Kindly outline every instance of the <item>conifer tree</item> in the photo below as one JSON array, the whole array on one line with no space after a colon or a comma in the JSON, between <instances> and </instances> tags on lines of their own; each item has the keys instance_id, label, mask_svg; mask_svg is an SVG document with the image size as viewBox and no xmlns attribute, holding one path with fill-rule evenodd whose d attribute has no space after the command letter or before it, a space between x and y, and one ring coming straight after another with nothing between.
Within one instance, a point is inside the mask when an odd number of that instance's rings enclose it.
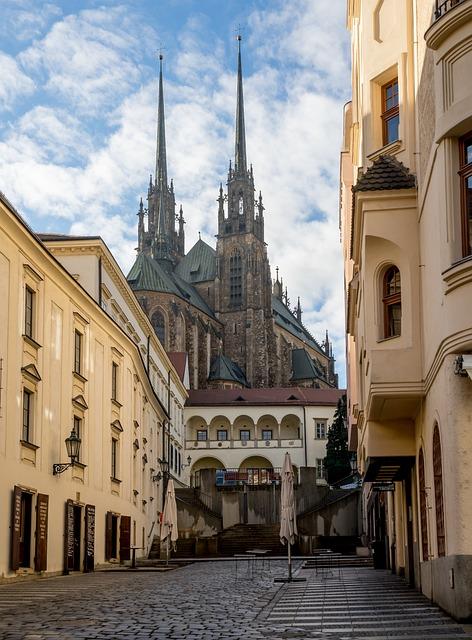
<instances>
[{"instance_id":1,"label":"conifer tree","mask_svg":"<svg viewBox=\"0 0 472 640\"><path fill-rule=\"evenodd\" d=\"M346 477L351 473L351 467L350 463L351 455L348 449L347 415L346 398L344 394L339 400L331 427L328 432L325 462L326 477L329 484L333 484Z\"/></svg>"}]
</instances>

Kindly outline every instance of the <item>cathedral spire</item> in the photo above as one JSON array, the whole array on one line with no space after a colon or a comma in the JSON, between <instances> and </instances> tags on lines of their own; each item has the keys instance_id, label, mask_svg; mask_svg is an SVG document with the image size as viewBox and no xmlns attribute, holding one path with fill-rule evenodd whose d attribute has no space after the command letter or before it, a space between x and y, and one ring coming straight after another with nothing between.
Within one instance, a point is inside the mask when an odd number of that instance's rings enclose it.
<instances>
[{"instance_id":1,"label":"cathedral spire","mask_svg":"<svg viewBox=\"0 0 472 640\"><path fill-rule=\"evenodd\" d=\"M165 127L164 106L163 83L162 63L163 55L159 54L159 84L158 107L157 141L155 180L159 188L162 185L167 188L167 173L166 150Z\"/></svg>"},{"instance_id":2,"label":"cathedral spire","mask_svg":"<svg viewBox=\"0 0 472 640\"><path fill-rule=\"evenodd\" d=\"M241 54L241 35L238 35L238 67L237 90L236 128L235 143L235 173L242 175L246 175L247 171L246 145L244 112L243 89L242 73Z\"/></svg>"}]
</instances>

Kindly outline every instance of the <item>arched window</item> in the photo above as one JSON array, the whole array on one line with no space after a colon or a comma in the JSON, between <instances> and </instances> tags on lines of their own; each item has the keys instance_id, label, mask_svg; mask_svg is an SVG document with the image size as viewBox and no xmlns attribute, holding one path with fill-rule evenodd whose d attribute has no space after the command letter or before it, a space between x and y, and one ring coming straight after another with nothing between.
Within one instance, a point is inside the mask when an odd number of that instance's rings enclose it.
<instances>
[{"instance_id":1,"label":"arched window","mask_svg":"<svg viewBox=\"0 0 472 640\"><path fill-rule=\"evenodd\" d=\"M427 524L427 516L426 493L425 481L424 458L422 447L419 452L418 468L419 480L419 491L420 513L421 532L422 556L423 561L427 561L429 557L428 535Z\"/></svg>"},{"instance_id":2,"label":"arched window","mask_svg":"<svg viewBox=\"0 0 472 640\"><path fill-rule=\"evenodd\" d=\"M230 267L229 271L230 287L230 305L237 306L241 304L242 298L242 260L239 253L235 253L230 258Z\"/></svg>"},{"instance_id":3,"label":"arched window","mask_svg":"<svg viewBox=\"0 0 472 640\"><path fill-rule=\"evenodd\" d=\"M433 441L433 462L434 484L435 499L436 519L437 541L438 556L445 556L445 531L444 514L443 493L442 464L441 445L438 425L436 424L434 428Z\"/></svg>"},{"instance_id":4,"label":"arched window","mask_svg":"<svg viewBox=\"0 0 472 640\"><path fill-rule=\"evenodd\" d=\"M401 336L401 283L400 272L396 266L391 266L385 273L383 281L383 296L384 318L384 337L387 338Z\"/></svg>"},{"instance_id":5,"label":"arched window","mask_svg":"<svg viewBox=\"0 0 472 640\"><path fill-rule=\"evenodd\" d=\"M166 332L164 315L159 311L155 311L151 318L151 323L158 338L163 346L165 346L165 334Z\"/></svg>"}]
</instances>

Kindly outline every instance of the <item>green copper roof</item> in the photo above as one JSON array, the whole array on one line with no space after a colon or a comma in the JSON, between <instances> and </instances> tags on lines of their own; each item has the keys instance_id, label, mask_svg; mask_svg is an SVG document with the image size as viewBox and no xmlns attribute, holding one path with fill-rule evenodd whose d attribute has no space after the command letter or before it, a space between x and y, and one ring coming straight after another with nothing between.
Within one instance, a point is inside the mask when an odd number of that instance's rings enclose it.
<instances>
[{"instance_id":1,"label":"green copper roof","mask_svg":"<svg viewBox=\"0 0 472 640\"><path fill-rule=\"evenodd\" d=\"M135 291L153 291L173 294L179 297L198 308L211 317L215 317L213 312L193 286L171 271L167 271L163 266L153 259L141 252L137 258L128 275L127 279L131 287Z\"/></svg>"},{"instance_id":2,"label":"green copper roof","mask_svg":"<svg viewBox=\"0 0 472 640\"><path fill-rule=\"evenodd\" d=\"M203 240L199 239L186 255L179 263L175 269L175 273L188 282L193 283L214 280L216 273L216 251Z\"/></svg>"},{"instance_id":3,"label":"green copper roof","mask_svg":"<svg viewBox=\"0 0 472 640\"><path fill-rule=\"evenodd\" d=\"M213 358L211 364L208 379L210 381L215 380L213 381L223 380L236 382L245 387L250 387L247 381L243 370L233 361L224 355L220 355Z\"/></svg>"},{"instance_id":4,"label":"green copper roof","mask_svg":"<svg viewBox=\"0 0 472 640\"><path fill-rule=\"evenodd\" d=\"M320 378L325 379L326 375L317 361L311 358L305 349L292 349L292 374L291 381L303 380L315 378Z\"/></svg>"},{"instance_id":5,"label":"green copper roof","mask_svg":"<svg viewBox=\"0 0 472 640\"><path fill-rule=\"evenodd\" d=\"M272 308L276 324L283 328L318 352L325 355L319 344L316 341L297 319L286 305L276 296L272 296Z\"/></svg>"}]
</instances>

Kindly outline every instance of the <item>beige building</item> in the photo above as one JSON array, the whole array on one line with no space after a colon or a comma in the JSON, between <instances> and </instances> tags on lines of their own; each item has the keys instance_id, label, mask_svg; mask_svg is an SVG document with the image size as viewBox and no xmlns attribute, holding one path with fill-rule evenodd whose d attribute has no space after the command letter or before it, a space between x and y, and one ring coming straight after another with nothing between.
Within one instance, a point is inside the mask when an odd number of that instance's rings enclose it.
<instances>
[{"instance_id":1,"label":"beige building","mask_svg":"<svg viewBox=\"0 0 472 640\"><path fill-rule=\"evenodd\" d=\"M183 410L187 391L103 242L95 238L39 238L27 226L4 196L0 195L0 479L0 579L33 573L52 574L73 571L91 571L97 563L128 560L135 546L137 556L146 555L155 535L159 533L158 519L162 506L162 472L167 470L178 479L182 476ZM67 447L80 439L79 455L70 459Z\"/></svg>"},{"instance_id":2,"label":"beige building","mask_svg":"<svg viewBox=\"0 0 472 640\"><path fill-rule=\"evenodd\" d=\"M377 564L407 575L409 581L459 619L472 618L472 516L470 451L472 447L472 382L468 377L472 338L472 235L472 0L348 0L348 24L352 38L352 101L345 106L343 147L341 155L341 218L345 271L347 316L348 402L351 448L357 448L360 470L364 476L365 532L373 544Z\"/></svg>"},{"instance_id":3,"label":"beige building","mask_svg":"<svg viewBox=\"0 0 472 640\"><path fill-rule=\"evenodd\" d=\"M298 469L302 467L317 467L317 483L326 484L324 469L327 436L339 398L343 395L344 390L289 387L290 388L191 390L185 409L186 433L185 447L187 454L191 456L191 475L202 469L218 469L217 482L221 485L242 482L255 485L268 484L277 478L283 465L285 452L289 451L293 465Z\"/></svg>"}]
</instances>

